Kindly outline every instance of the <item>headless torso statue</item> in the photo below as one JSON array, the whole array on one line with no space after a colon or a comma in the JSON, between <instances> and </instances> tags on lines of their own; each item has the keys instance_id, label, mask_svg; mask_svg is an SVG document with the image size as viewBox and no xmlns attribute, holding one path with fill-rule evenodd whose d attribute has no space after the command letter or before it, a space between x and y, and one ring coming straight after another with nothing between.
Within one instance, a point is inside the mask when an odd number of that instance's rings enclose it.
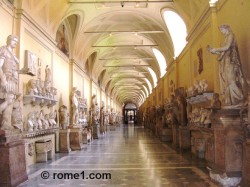
<instances>
[{"instance_id":1,"label":"headless torso statue","mask_svg":"<svg viewBox=\"0 0 250 187\"><path fill-rule=\"evenodd\" d=\"M12 50L16 47L18 40L19 39L15 36L11 35L7 37L7 45L0 48L0 103L1 125L1 130L9 130L13 129L13 127L11 123L11 117L13 108L13 104L17 94L18 94L18 68L19 60L18 60Z\"/></svg>"}]
</instances>

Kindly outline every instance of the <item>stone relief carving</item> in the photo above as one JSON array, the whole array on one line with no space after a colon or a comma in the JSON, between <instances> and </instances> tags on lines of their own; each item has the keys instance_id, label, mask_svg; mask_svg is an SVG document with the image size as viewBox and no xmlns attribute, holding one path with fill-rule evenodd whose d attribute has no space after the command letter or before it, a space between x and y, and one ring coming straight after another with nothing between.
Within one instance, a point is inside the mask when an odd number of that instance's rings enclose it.
<instances>
[{"instance_id":1,"label":"stone relief carving","mask_svg":"<svg viewBox=\"0 0 250 187\"><path fill-rule=\"evenodd\" d=\"M35 54L28 50L25 50L25 57L24 66L20 71L21 73L26 74L33 76L37 75L36 74L36 66L37 56Z\"/></svg>"},{"instance_id":2,"label":"stone relief carving","mask_svg":"<svg viewBox=\"0 0 250 187\"><path fill-rule=\"evenodd\" d=\"M201 74L203 70L203 51L201 47L197 52L198 60L199 60L199 64L198 73Z\"/></svg>"},{"instance_id":3,"label":"stone relief carving","mask_svg":"<svg viewBox=\"0 0 250 187\"><path fill-rule=\"evenodd\" d=\"M191 128L195 128L204 127L211 128L211 117L212 111L208 109L203 108L199 108L197 107L193 109L193 111L188 114L189 121L188 126Z\"/></svg>"},{"instance_id":4,"label":"stone relief carving","mask_svg":"<svg viewBox=\"0 0 250 187\"><path fill-rule=\"evenodd\" d=\"M28 154L29 156L33 156L35 153L35 144L33 143L29 143L28 146Z\"/></svg>"},{"instance_id":5,"label":"stone relief carving","mask_svg":"<svg viewBox=\"0 0 250 187\"><path fill-rule=\"evenodd\" d=\"M219 25L219 29L225 38L224 42L222 46L218 48L213 48L208 45L207 50L213 54L218 55L219 67L219 73L221 93L223 98L223 105L227 106L230 108L235 108L242 106L246 100L246 82L242 72L242 67L236 39L229 25Z\"/></svg>"},{"instance_id":6,"label":"stone relief carving","mask_svg":"<svg viewBox=\"0 0 250 187\"><path fill-rule=\"evenodd\" d=\"M194 84L187 89L186 92L186 93L188 97L192 96L206 92L207 92L208 85L206 80L204 79L202 80L195 80Z\"/></svg>"},{"instance_id":7,"label":"stone relief carving","mask_svg":"<svg viewBox=\"0 0 250 187\"><path fill-rule=\"evenodd\" d=\"M17 36L11 35L10 34L7 38L7 45L0 48L0 113L2 114L1 129L2 130L10 130L14 129L11 118L12 118L13 106L16 97L18 93L18 67L19 61L15 55L13 51L13 50L16 46L18 42L18 40Z\"/></svg>"}]
</instances>

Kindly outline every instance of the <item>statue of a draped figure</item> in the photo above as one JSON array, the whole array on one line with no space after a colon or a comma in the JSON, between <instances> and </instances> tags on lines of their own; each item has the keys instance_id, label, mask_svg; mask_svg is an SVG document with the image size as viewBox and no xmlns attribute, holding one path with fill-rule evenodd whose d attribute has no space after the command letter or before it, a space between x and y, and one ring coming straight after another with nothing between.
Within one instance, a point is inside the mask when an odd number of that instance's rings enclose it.
<instances>
[{"instance_id":1,"label":"statue of a draped figure","mask_svg":"<svg viewBox=\"0 0 250 187\"><path fill-rule=\"evenodd\" d=\"M221 47L217 48L213 48L209 46L207 47L208 51L214 54L218 55L219 67L219 73L221 93L223 98L223 102L224 106L235 107L240 107L246 100L246 82L242 72L242 67L239 54L237 42L235 37L229 25L219 25L219 29L225 37L224 42Z\"/></svg>"}]
</instances>

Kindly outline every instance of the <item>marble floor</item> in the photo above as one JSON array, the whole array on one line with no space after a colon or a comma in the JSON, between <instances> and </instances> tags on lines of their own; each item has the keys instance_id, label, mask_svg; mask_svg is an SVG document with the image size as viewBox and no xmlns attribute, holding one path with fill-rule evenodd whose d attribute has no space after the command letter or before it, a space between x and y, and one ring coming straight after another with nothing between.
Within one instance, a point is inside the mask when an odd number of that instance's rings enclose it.
<instances>
[{"instance_id":1,"label":"marble floor","mask_svg":"<svg viewBox=\"0 0 250 187\"><path fill-rule=\"evenodd\" d=\"M36 164L29 167L29 180L18 186L23 187L29 187L44 186L57 187L61 186L65 187L90 186L105 186L120 187L124 186L135 187L201 187L218 186L211 181L205 168L205 162L192 157L189 153L182 153L178 150L172 148L171 144L167 144L162 142L142 127L137 127L132 124L128 125L122 125L116 128L116 131L110 131L106 134L88 144L86 148L80 151L74 151L68 154L56 154L56 158L49 162Z\"/></svg>"}]
</instances>

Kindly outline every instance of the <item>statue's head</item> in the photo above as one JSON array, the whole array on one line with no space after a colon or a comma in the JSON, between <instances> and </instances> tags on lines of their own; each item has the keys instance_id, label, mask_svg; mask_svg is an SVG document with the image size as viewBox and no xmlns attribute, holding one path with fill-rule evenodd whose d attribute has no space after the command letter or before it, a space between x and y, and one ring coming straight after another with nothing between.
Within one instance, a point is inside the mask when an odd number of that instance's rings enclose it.
<instances>
[{"instance_id":1,"label":"statue's head","mask_svg":"<svg viewBox=\"0 0 250 187\"><path fill-rule=\"evenodd\" d=\"M12 41L18 42L18 37L14 35L9 35L7 38L7 44L10 44L11 40Z\"/></svg>"},{"instance_id":2,"label":"statue's head","mask_svg":"<svg viewBox=\"0 0 250 187\"><path fill-rule=\"evenodd\" d=\"M224 34L225 34L231 31L231 30L230 26L226 24L223 24L219 26L219 30Z\"/></svg>"}]
</instances>

